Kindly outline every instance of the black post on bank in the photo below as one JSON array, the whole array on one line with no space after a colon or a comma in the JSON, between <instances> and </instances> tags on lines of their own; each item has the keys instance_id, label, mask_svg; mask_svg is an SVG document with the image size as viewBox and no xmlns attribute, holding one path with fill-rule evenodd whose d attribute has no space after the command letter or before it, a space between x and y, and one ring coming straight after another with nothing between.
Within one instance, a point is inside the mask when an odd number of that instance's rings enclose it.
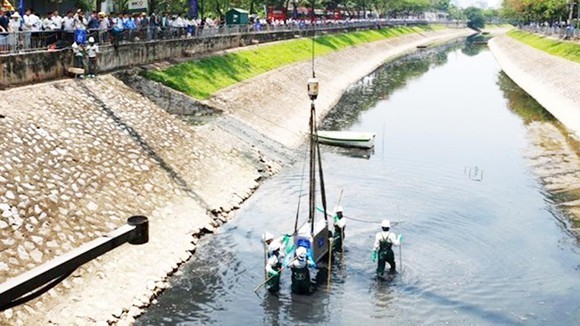
<instances>
[{"instance_id":1,"label":"black post on bank","mask_svg":"<svg viewBox=\"0 0 580 326\"><path fill-rule=\"evenodd\" d=\"M0 311L5 310L28 301L41 295L49 290L67 277L79 267L84 264L112 250L126 242L136 245L148 243L149 237L148 217L143 216L133 216L127 219L127 225L121 227L101 237L91 241L71 251L7 281L0 285Z\"/></svg>"}]
</instances>

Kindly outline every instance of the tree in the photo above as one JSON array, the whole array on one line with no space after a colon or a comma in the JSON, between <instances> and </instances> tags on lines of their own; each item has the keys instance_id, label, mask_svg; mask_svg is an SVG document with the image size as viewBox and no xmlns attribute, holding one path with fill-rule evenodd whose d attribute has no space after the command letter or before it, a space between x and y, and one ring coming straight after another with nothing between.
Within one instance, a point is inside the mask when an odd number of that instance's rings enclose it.
<instances>
[{"instance_id":1,"label":"tree","mask_svg":"<svg viewBox=\"0 0 580 326\"><path fill-rule=\"evenodd\" d=\"M464 12L468 21L468 27L475 29L480 29L484 27L485 27L485 19L482 10L479 8L473 7L469 7L464 10Z\"/></svg>"}]
</instances>

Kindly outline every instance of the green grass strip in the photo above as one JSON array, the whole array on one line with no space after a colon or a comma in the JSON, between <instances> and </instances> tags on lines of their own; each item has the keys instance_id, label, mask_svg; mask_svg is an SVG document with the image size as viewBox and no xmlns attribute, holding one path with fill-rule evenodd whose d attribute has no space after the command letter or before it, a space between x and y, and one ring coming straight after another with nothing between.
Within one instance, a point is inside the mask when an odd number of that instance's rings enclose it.
<instances>
[{"instance_id":1,"label":"green grass strip","mask_svg":"<svg viewBox=\"0 0 580 326\"><path fill-rule=\"evenodd\" d=\"M513 30L506 33L511 37L535 48L553 55L576 62L580 63L580 44L567 41L562 41L548 38L529 33L516 30Z\"/></svg>"},{"instance_id":2,"label":"green grass strip","mask_svg":"<svg viewBox=\"0 0 580 326\"><path fill-rule=\"evenodd\" d=\"M220 56L214 56L179 64L163 70L145 72L145 77L160 82L165 85L198 99L206 99L219 90L271 70L293 63L310 59L312 55L312 38L303 38L269 45L265 45ZM419 33L425 31L443 29L443 26L426 26L422 27L409 27L385 28L378 30L371 30L342 34L335 34L316 37L314 47L315 56L320 56L356 45L399 36L412 33Z\"/></svg>"}]
</instances>

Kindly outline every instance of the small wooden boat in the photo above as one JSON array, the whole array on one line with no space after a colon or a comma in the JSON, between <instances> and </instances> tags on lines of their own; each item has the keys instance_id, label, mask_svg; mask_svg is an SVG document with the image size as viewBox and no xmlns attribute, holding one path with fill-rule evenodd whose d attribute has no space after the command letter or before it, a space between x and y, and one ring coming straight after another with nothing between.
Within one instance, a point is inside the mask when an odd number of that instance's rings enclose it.
<instances>
[{"instance_id":1,"label":"small wooden boat","mask_svg":"<svg viewBox=\"0 0 580 326\"><path fill-rule=\"evenodd\" d=\"M347 147L353 147L364 148L368 149L373 147L376 134L375 133L367 132L341 131L323 131L319 130L317 133L318 141L325 144L332 145Z\"/></svg>"}]
</instances>

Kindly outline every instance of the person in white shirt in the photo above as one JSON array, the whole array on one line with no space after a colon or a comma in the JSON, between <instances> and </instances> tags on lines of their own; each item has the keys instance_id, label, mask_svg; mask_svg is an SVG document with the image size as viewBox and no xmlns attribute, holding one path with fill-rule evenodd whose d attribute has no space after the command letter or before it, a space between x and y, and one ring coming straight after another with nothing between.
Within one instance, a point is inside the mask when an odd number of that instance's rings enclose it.
<instances>
[{"instance_id":1,"label":"person in white shirt","mask_svg":"<svg viewBox=\"0 0 580 326\"><path fill-rule=\"evenodd\" d=\"M55 30L62 30L63 28L63 18L60 16L58 11L54 11L52 16L53 24Z\"/></svg>"},{"instance_id":2,"label":"person in white shirt","mask_svg":"<svg viewBox=\"0 0 580 326\"><path fill-rule=\"evenodd\" d=\"M8 31L10 32L9 39L9 44L12 52L17 52L21 44L20 33L20 29L22 24L21 22L21 18L18 12L14 12L10 17L11 18L8 27Z\"/></svg>"},{"instance_id":3,"label":"person in white shirt","mask_svg":"<svg viewBox=\"0 0 580 326\"><path fill-rule=\"evenodd\" d=\"M376 234L373 246L373 263L378 257L377 271L377 276L383 277L386 263L390 264L390 269L389 273L393 274L396 273L396 266L394 253L391 246L400 246L401 235L397 236L394 232L390 231L390 221L386 219L381 222L382 231Z\"/></svg>"},{"instance_id":4,"label":"person in white shirt","mask_svg":"<svg viewBox=\"0 0 580 326\"><path fill-rule=\"evenodd\" d=\"M77 30L85 30L88 24L88 22L86 18L82 13L80 9L79 9L75 15L74 14L73 21L74 29Z\"/></svg>"},{"instance_id":5,"label":"person in white shirt","mask_svg":"<svg viewBox=\"0 0 580 326\"><path fill-rule=\"evenodd\" d=\"M66 16L63 19L63 30L66 32L74 32L75 26L75 20L73 16L73 12L72 11L68 11Z\"/></svg>"},{"instance_id":6,"label":"person in white shirt","mask_svg":"<svg viewBox=\"0 0 580 326\"><path fill-rule=\"evenodd\" d=\"M54 30L53 27L54 22L52 19L52 12L48 12L46 17L42 20L42 26L43 30L47 31L51 31Z\"/></svg>"},{"instance_id":7,"label":"person in white shirt","mask_svg":"<svg viewBox=\"0 0 580 326\"><path fill-rule=\"evenodd\" d=\"M89 58L88 75L89 78L94 78L97 68L97 63L99 51L99 46L95 43L95 39L93 37L89 37L88 43L89 43L87 47L86 48L86 52Z\"/></svg>"},{"instance_id":8,"label":"person in white shirt","mask_svg":"<svg viewBox=\"0 0 580 326\"><path fill-rule=\"evenodd\" d=\"M32 9L27 9L23 17L23 24L21 29L24 33L24 48L26 49L31 48L32 44L31 43L31 32L35 32L40 31L42 24L39 17L33 13Z\"/></svg>"},{"instance_id":9,"label":"person in white shirt","mask_svg":"<svg viewBox=\"0 0 580 326\"><path fill-rule=\"evenodd\" d=\"M296 249L295 254L296 257L287 265L291 268L292 273L291 278L291 289L292 293L299 294L311 294L314 289L310 278L310 274L309 267L316 267L315 263L312 259L311 255L308 254L308 250L304 247L301 246Z\"/></svg>"},{"instance_id":10,"label":"person in white shirt","mask_svg":"<svg viewBox=\"0 0 580 326\"><path fill-rule=\"evenodd\" d=\"M280 252L280 245L277 241L273 241L268 247L268 251L271 253L268 258L265 269L267 274L267 290L273 293L280 291L280 275L282 267Z\"/></svg>"}]
</instances>

